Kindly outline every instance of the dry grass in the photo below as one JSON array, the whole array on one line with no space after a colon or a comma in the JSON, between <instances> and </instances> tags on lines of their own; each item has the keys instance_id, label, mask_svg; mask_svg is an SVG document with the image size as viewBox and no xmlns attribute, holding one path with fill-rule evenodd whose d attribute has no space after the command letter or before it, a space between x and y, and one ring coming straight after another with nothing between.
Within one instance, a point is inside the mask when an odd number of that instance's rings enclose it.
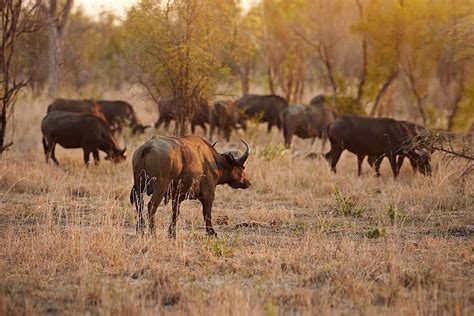
<instances>
[{"instance_id":1,"label":"dry grass","mask_svg":"<svg viewBox=\"0 0 474 316\"><path fill-rule=\"evenodd\" d=\"M343 156L336 176L330 173L327 163L321 159L307 160L303 158L311 149L308 141L297 140L292 153L270 159L261 154L268 143L280 143L283 137L275 132L266 136L263 128L251 130L247 136L235 136L231 144L218 143L219 150L238 145L238 137L250 138L254 149L247 168L255 186L245 192L219 186L213 214L219 239L206 238L199 203L184 202L175 241L168 239L166 233L171 215L169 206L160 208L157 214L157 236L135 236L133 207L127 202L132 179L130 161L116 166L104 161L99 166L83 167L80 150L57 150L57 156L63 167L45 165L40 142L39 124L48 101L25 102L17 117L17 131L14 148L0 161L0 314L86 313L101 314L273 314L474 314L474 182L472 177L463 182L457 181L460 165L445 165L439 156L435 157L433 177L413 176L408 164L403 169L400 179L394 182L388 167L384 164L382 178L376 178L368 167L362 177L356 178L356 158L348 153ZM144 122L151 122L156 118L151 105L135 101ZM131 152L149 135L138 138L127 138Z\"/></svg>"}]
</instances>

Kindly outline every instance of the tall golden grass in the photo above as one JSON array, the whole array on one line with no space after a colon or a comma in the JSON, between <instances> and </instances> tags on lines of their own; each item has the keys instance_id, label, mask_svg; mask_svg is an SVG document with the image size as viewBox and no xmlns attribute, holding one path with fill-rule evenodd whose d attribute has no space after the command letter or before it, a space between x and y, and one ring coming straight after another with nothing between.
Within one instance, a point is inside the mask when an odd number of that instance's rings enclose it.
<instances>
[{"instance_id":1,"label":"tall golden grass","mask_svg":"<svg viewBox=\"0 0 474 316\"><path fill-rule=\"evenodd\" d=\"M253 150L247 167L254 186L244 191L219 186L213 212L218 239L206 237L199 202L184 202L179 220L176 241L167 238L167 228L171 217L170 206L161 206L156 216L157 235L140 237L135 234L135 213L128 200L132 179L130 159L116 166L104 160L99 166L83 167L81 150L57 150L60 167L45 164L41 143L40 123L49 100L24 101L17 107L15 145L0 161L0 314L64 314L81 313L104 314L203 314L216 315L267 314L444 314L467 315L474 313L474 246L474 182L472 178L459 181L462 164L454 162L448 164L439 153L434 156L434 173L432 177L414 176L407 163L398 180L394 180L387 165L383 165L381 178L377 178L365 163L363 177L356 177L356 156L344 153L335 176L323 159L307 160L304 155L313 151L321 152L319 143L311 147L308 141L296 140L292 152L280 152L278 145L283 137L275 131L267 135L264 127L252 127L248 134L234 135L230 144L218 143L219 150L239 146L239 138L250 139ZM152 123L156 117L153 106L136 95L114 96L132 101L144 121ZM124 136L131 154L150 134L139 137ZM270 145L278 154L265 154Z\"/></svg>"}]
</instances>

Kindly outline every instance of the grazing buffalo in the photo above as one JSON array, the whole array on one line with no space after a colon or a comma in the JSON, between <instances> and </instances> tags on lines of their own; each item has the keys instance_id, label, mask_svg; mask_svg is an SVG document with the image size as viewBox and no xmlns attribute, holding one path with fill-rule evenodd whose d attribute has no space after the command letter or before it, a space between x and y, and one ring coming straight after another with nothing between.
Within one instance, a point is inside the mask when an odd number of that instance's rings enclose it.
<instances>
[{"instance_id":1,"label":"grazing buffalo","mask_svg":"<svg viewBox=\"0 0 474 316\"><path fill-rule=\"evenodd\" d=\"M150 233L154 233L154 214L164 197L165 204L171 199L173 212L172 221L169 227L169 237L176 238L176 223L181 202L186 199L195 199L201 201L207 234L216 235L212 226L211 217L212 206L215 196L216 185L227 184L236 189L247 189L251 184L245 173L245 164L251 151L249 145L243 141L246 147L245 152L241 155L237 152L232 151L221 154L216 151L213 146L206 142L203 138L195 136L187 136L178 138L154 136L135 151L132 162L134 182L130 195L130 200L135 206L138 215L137 226L137 231L144 232L144 221L142 213L144 205L143 193L153 196L148 204L148 216Z\"/></svg>"},{"instance_id":2,"label":"grazing buffalo","mask_svg":"<svg viewBox=\"0 0 474 316\"><path fill-rule=\"evenodd\" d=\"M112 101L104 100L100 100L96 102L99 105L102 112L105 116L110 125L115 128L119 133L126 124L132 129L132 134L139 134L143 133L148 128L152 125L143 125L138 118L133 108L129 103L120 100Z\"/></svg>"},{"instance_id":3,"label":"grazing buffalo","mask_svg":"<svg viewBox=\"0 0 474 316\"><path fill-rule=\"evenodd\" d=\"M300 105L290 105L283 110L281 114L281 119L283 130L283 134L286 148L290 148L293 136L295 135L303 139L312 138L312 142L313 144L316 137L322 139L322 147L324 148L327 138L326 128L328 123L328 114L326 108L322 105L312 103L308 106Z\"/></svg>"},{"instance_id":4,"label":"grazing buffalo","mask_svg":"<svg viewBox=\"0 0 474 316\"><path fill-rule=\"evenodd\" d=\"M429 151L417 144L417 139L428 134L427 129L414 123L406 121L397 121L404 132L405 132L404 147L412 147L420 156L407 155L406 151L402 151L397 158L397 172L399 172L403 164L405 158L409 159L413 171L415 174L418 170L423 174L430 175L431 171L430 163L432 150ZM385 156L368 156L368 164L375 169L377 176L380 176L380 166L382 161ZM358 167L360 171L363 158L358 160Z\"/></svg>"},{"instance_id":5,"label":"grazing buffalo","mask_svg":"<svg viewBox=\"0 0 474 316\"><path fill-rule=\"evenodd\" d=\"M215 129L217 128L219 133L222 133L227 141L229 141L232 130L236 130L240 127L246 130L246 124L241 113L240 112L232 101L217 101L213 106L210 111L209 115L210 131L210 138L212 138Z\"/></svg>"},{"instance_id":6,"label":"grazing buffalo","mask_svg":"<svg viewBox=\"0 0 474 316\"><path fill-rule=\"evenodd\" d=\"M157 105L158 106L159 118L155 124L155 128L159 128L164 122L165 129L168 129L171 121L177 121L177 103L172 95L171 96L160 99ZM195 108L195 112L191 121L191 129L193 134L195 131L195 127L198 126L202 127L205 132L208 131L205 124L209 123L209 105L205 99L201 99L197 103Z\"/></svg>"},{"instance_id":7,"label":"grazing buffalo","mask_svg":"<svg viewBox=\"0 0 474 316\"><path fill-rule=\"evenodd\" d=\"M279 96L275 95L246 95L236 101L235 104L248 118L258 118L260 122L268 122L268 132L272 131L271 130L272 126L277 126L280 131L281 129L281 111L288 106L288 102L283 98Z\"/></svg>"},{"instance_id":8,"label":"grazing buffalo","mask_svg":"<svg viewBox=\"0 0 474 316\"><path fill-rule=\"evenodd\" d=\"M71 112L78 113L86 113L95 115L99 117L105 121L105 122L109 123L101 108L98 103L93 100L77 100L57 98L48 107L47 112L49 113L53 111Z\"/></svg>"},{"instance_id":9,"label":"grazing buffalo","mask_svg":"<svg viewBox=\"0 0 474 316\"><path fill-rule=\"evenodd\" d=\"M419 152L416 147L405 126L398 121L388 118L372 118L352 116L341 116L329 124L327 129L331 145L331 150L325 155L326 159L330 162L332 171L336 173L336 165L343 151L346 149L358 156L359 165L358 172L360 176L360 164L365 156L380 157L388 156L394 176L397 177L398 173L397 163L396 159L397 155L405 155L416 161L420 171L424 173L428 173L432 170L429 162L424 155Z\"/></svg>"},{"instance_id":10,"label":"grazing buffalo","mask_svg":"<svg viewBox=\"0 0 474 316\"><path fill-rule=\"evenodd\" d=\"M107 154L106 159L110 159L116 163L126 158L126 148L120 149L108 124L96 116L90 114L54 111L47 114L42 121L41 128L43 135L43 145L47 164L50 156L57 165L60 165L55 156L55 146L58 144L65 148L82 148L84 152L84 162L88 165L90 153L92 153L96 163L99 163L99 149Z\"/></svg>"}]
</instances>

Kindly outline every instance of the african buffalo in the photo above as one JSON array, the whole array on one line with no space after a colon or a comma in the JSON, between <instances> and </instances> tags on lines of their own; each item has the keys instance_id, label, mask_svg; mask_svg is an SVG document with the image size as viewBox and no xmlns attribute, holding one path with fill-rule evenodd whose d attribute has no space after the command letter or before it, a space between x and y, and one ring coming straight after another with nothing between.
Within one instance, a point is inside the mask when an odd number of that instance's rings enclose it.
<instances>
[{"instance_id":1,"label":"african buffalo","mask_svg":"<svg viewBox=\"0 0 474 316\"><path fill-rule=\"evenodd\" d=\"M54 111L70 112L79 113L86 113L95 115L99 117L105 121L105 122L110 123L105 115L102 111L102 108L98 104L98 103L93 100L89 99L81 100L77 100L58 98L53 101L47 108L47 113Z\"/></svg>"},{"instance_id":2,"label":"african buffalo","mask_svg":"<svg viewBox=\"0 0 474 316\"><path fill-rule=\"evenodd\" d=\"M99 105L102 112L105 116L110 125L117 129L120 133L124 124L128 124L131 129L133 134L143 133L148 128L152 125L143 125L138 118L133 108L129 103L120 100L112 101L104 100L100 100L96 102Z\"/></svg>"},{"instance_id":3,"label":"african buffalo","mask_svg":"<svg viewBox=\"0 0 474 316\"><path fill-rule=\"evenodd\" d=\"M164 122L165 129L168 129L171 121L177 121L177 116L176 111L178 105L173 96L169 96L160 99L157 105L158 106L159 118L155 124L155 128L159 128ZM205 132L208 131L205 124L209 123L209 105L206 100L202 99L196 103L195 112L191 121L191 130L194 134L196 126L201 126Z\"/></svg>"},{"instance_id":4,"label":"african buffalo","mask_svg":"<svg viewBox=\"0 0 474 316\"><path fill-rule=\"evenodd\" d=\"M425 175L431 175L431 170L430 161L433 150L429 150L429 151L417 144L417 139L428 134L427 129L414 123L406 121L397 121L404 132L404 147L410 147L420 155L418 156L409 155L404 149L400 154L397 155L397 172L399 172L403 164L405 158L408 158L414 173L418 171ZM382 161L385 156L368 156L368 164L375 169L377 176L380 176L380 166ZM360 171L363 158L358 160L358 168Z\"/></svg>"},{"instance_id":5,"label":"african buffalo","mask_svg":"<svg viewBox=\"0 0 474 316\"><path fill-rule=\"evenodd\" d=\"M429 173L431 169L429 162L424 157L416 148L405 127L398 121L388 118L372 118L352 116L345 115L338 118L329 124L327 129L331 145L331 150L325 155L326 159L330 162L332 171L336 173L336 166L342 152L346 149L358 156L359 166L365 156L380 157L388 156L394 176L397 177L398 173L397 163L396 159L397 155L406 155L415 161L419 162L420 168L424 172ZM357 171L360 175L360 166Z\"/></svg>"},{"instance_id":6,"label":"african buffalo","mask_svg":"<svg viewBox=\"0 0 474 316\"><path fill-rule=\"evenodd\" d=\"M216 151L213 146L206 142L203 138L195 136L187 136L178 138L154 136L135 151L132 162L134 182L130 195L130 202L135 205L138 217L137 222L137 231L144 232L144 221L142 213L144 202L143 194L152 195L148 205L149 232L154 233L154 215L158 206L164 198L165 205L171 199L173 212L172 221L169 227L169 237L176 238L176 223L181 202L186 199L195 199L201 201L207 234L216 235L212 226L211 217L212 206L215 196L216 185L227 184L236 189L247 189L251 184L244 171L246 162L250 152L250 147L246 142L242 141L247 148L241 156L238 152L232 151L221 154Z\"/></svg>"},{"instance_id":7,"label":"african buffalo","mask_svg":"<svg viewBox=\"0 0 474 316\"><path fill-rule=\"evenodd\" d=\"M317 105L312 103L308 106L300 105L291 105L282 110L281 117L285 147L290 148L293 135L295 135L303 139L312 138L312 142L313 144L316 137L322 139L322 148L324 148L327 138L326 128L328 123L328 114L324 106Z\"/></svg>"},{"instance_id":8,"label":"african buffalo","mask_svg":"<svg viewBox=\"0 0 474 316\"><path fill-rule=\"evenodd\" d=\"M249 118L258 118L260 122L268 122L268 127L267 131L270 133L272 126L277 126L280 131L281 129L281 120L280 115L284 108L288 107L288 102L283 98L279 96L275 95L253 95L249 94L242 97L235 102L235 105Z\"/></svg>"},{"instance_id":9,"label":"african buffalo","mask_svg":"<svg viewBox=\"0 0 474 316\"><path fill-rule=\"evenodd\" d=\"M210 111L209 115L210 131L210 138L212 138L215 129L217 128L219 132L223 134L226 140L229 141L232 130L236 130L240 127L246 130L246 124L241 113L240 112L232 101L217 101L213 106Z\"/></svg>"},{"instance_id":10,"label":"african buffalo","mask_svg":"<svg viewBox=\"0 0 474 316\"><path fill-rule=\"evenodd\" d=\"M108 124L98 117L92 114L52 111L43 118L41 125L43 136L42 140L47 164L50 156L57 165L60 165L55 156L55 146L58 144L65 148L82 148L84 152L84 162L88 165L90 153L92 153L96 163L99 163L99 150L106 152L108 156L105 158L118 162L126 158L126 148L120 149Z\"/></svg>"}]
</instances>

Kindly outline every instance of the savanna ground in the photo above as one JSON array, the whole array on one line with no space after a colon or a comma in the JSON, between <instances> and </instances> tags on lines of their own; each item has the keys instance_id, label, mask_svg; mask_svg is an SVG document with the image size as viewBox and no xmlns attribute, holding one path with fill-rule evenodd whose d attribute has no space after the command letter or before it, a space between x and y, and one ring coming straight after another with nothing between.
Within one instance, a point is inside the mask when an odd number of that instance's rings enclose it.
<instances>
[{"instance_id":1,"label":"savanna ground","mask_svg":"<svg viewBox=\"0 0 474 316\"><path fill-rule=\"evenodd\" d=\"M407 162L398 180L393 180L387 162L383 163L382 178L377 178L365 162L363 177L356 177L356 157L350 154L343 155L335 176L323 159L308 160L304 158L308 152L321 151L319 141L312 148L309 141L295 140L292 153L286 153L274 144L282 143L282 136L275 131L267 136L264 126L251 128L246 135L234 135L230 145L220 140L217 149L240 148L239 138L248 139L253 147L247 169L254 185L246 191L218 187L213 212L214 226L219 235L218 239L206 237L200 204L195 202L183 202L175 241L167 238L167 229L171 216L170 206L160 207L156 215L157 233L155 237L135 235L135 213L128 200L132 179L130 156L134 149L155 131L139 137L125 136L129 150L129 160L116 166L104 160L99 166L83 167L81 150L56 150L62 166L46 165L41 146L40 122L49 100L33 101L26 99L17 107L15 145L0 161L0 314L70 314L81 313L104 314L266 314L474 314L474 182L472 177L460 179L459 175L464 165L459 161L447 162L440 153L434 156L432 177L414 176ZM156 120L154 105L143 102L138 96L113 95L118 98L128 97L146 123Z\"/></svg>"}]
</instances>

